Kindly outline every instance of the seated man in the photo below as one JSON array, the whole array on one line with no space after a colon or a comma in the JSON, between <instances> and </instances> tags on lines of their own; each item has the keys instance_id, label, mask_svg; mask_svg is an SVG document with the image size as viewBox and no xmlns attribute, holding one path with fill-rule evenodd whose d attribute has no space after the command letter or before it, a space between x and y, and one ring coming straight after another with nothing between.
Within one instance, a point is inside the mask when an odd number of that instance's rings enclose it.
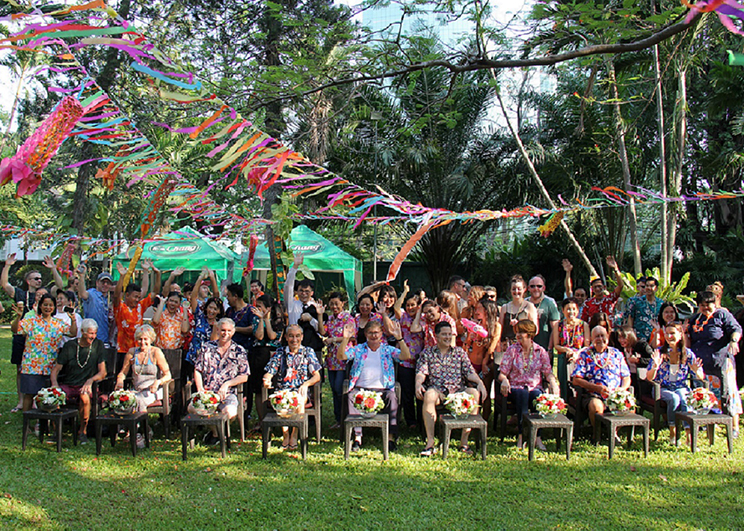
<instances>
[{"instance_id":1,"label":"seated man","mask_svg":"<svg viewBox=\"0 0 744 531\"><path fill-rule=\"evenodd\" d=\"M425 348L420 354L417 361L415 389L416 397L423 402L423 415L427 437L426 448L421 452L420 456L432 456L435 452L435 434L436 406L443 403L447 394L464 391L472 395L480 403L480 397L485 397L487 392L484 385L474 369L466 352L460 347L452 346L454 330L448 322L440 321L434 329L437 345ZM463 430L460 450L467 453L473 453L467 445L470 430ZM477 385L477 390L466 386L467 381ZM426 382L428 387L424 388Z\"/></svg>"},{"instance_id":2,"label":"seated man","mask_svg":"<svg viewBox=\"0 0 744 531\"><path fill-rule=\"evenodd\" d=\"M231 421L237 416L238 406L238 400L236 394L236 388L246 382L250 372L246 350L232 340L235 330L235 322L229 318L222 318L216 324L219 336L216 341L208 341L203 344L197 355L194 365L194 381L198 393L206 390L218 393L222 401L218 409L219 411L226 410ZM216 426L212 426L212 431L207 433L204 440L208 444L215 444L219 441ZM189 413L196 414L191 402L188 407Z\"/></svg>"},{"instance_id":3,"label":"seated man","mask_svg":"<svg viewBox=\"0 0 744 531\"><path fill-rule=\"evenodd\" d=\"M390 328L399 348L382 343L383 336L382 323L370 320L364 329L366 342L351 348L347 349L348 342L352 337L356 337L356 328L352 322L344 327L342 340L337 351L338 361L353 360L350 376L348 404L350 414L360 414L354 405L354 388L380 392L385 405L381 412L389 414L389 451L395 451L398 431L397 426L397 413L398 403L394 388L395 382L394 363L411 359L409 348L401 338L402 334L398 322L391 322ZM355 430L355 438L351 451L358 451L362 443L362 428L358 426Z\"/></svg>"},{"instance_id":4,"label":"seated man","mask_svg":"<svg viewBox=\"0 0 744 531\"><path fill-rule=\"evenodd\" d=\"M312 348L302 345L303 339L303 330L298 324L288 325L285 331L287 346L278 348L271 358L266 366L262 385L267 388L271 387L273 376L278 374L278 381L275 390L288 390L297 391L300 396L300 404L296 411L300 414L304 413L305 406L308 394L308 388L320 381L320 374L321 366L315 352ZM284 427L282 449L297 450L297 428L293 428L290 434L288 427Z\"/></svg>"},{"instance_id":5,"label":"seated man","mask_svg":"<svg viewBox=\"0 0 744 531\"><path fill-rule=\"evenodd\" d=\"M98 325L94 319L83 319L81 326L82 333L80 338L70 340L61 348L50 376L52 386L61 388L66 394L68 400L77 400L81 418L79 439L81 444L87 443L87 426L90 418L92 389L93 382L101 381L106 377L105 350L103 342L97 338Z\"/></svg>"},{"instance_id":6,"label":"seated man","mask_svg":"<svg viewBox=\"0 0 744 531\"><path fill-rule=\"evenodd\" d=\"M590 423L594 426L596 413L602 414L605 409L605 401L611 391L619 388L625 390L630 386L630 372L623 353L609 345L608 334L607 330L601 326L596 326L591 332L591 345L581 350L576 360L576 366L572 374L572 382L574 386L581 387L589 391L588 395L578 407L588 407Z\"/></svg>"}]
</instances>

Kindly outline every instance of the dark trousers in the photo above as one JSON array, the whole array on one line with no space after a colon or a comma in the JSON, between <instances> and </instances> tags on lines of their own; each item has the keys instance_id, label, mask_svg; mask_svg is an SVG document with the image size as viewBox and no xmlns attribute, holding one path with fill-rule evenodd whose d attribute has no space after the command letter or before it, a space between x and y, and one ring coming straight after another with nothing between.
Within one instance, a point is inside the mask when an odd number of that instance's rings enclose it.
<instances>
[{"instance_id":1,"label":"dark trousers","mask_svg":"<svg viewBox=\"0 0 744 531\"><path fill-rule=\"evenodd\" d=\"M394 389L366 389L371 391L380 392L385 405L380 412L389 414L389 432L393 437L397 437L398 433L397 419L398 407L398 402ZM354 406L354 400L355 388L348 393L348 404L349 414L356 415L362 414ZM362 434L362 428L354 428L355 438L361 438Z\"/></svg>"},{"instance_id":2,"label":"dark trousers","mask_svg":"<svg viewBox=\"0 0 744 531\"><path fill-rule=\"evenodd\" d=\"M341 423L343 388L343 384L345 377L345 370L332 370L328 369L328 380L332 391L334 416L337 423Z\"/></svg>"},{"instance_id":3,"label":"dark trousers","mask_svg":"<svg viewBox=\"0 0 744 531\"><path fill-rule=\"evenodd\" d=\"M540 396L543 392L539 389L535 389L531 391L525 388L513 388L509 394L509 398L514 402L518 421L519 432L521 433L522 429L522 419L524 415L528 414L530 406L538 396Z\"/></svg>"},{"instance_id":4,"label":"dark trousers","mask_svg":"<svg viewBox=\"0 0 744 531\"><path fill-rule=\"evenodd\" d=\"M418 425L422 417L422 403L415 398L415 384L416 372L415 368L409 368L402 365L398 367L398 381L401 387L401 407L405 418L406 426Z\"/></svg>"}]
</instances>

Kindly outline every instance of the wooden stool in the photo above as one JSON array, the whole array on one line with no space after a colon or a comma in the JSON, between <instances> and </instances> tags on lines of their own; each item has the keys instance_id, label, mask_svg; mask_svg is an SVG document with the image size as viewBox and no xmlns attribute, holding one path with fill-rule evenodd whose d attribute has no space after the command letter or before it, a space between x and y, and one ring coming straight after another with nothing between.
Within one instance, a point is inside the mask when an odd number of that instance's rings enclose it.
<instances>
[{"instance_id":1,"label":"wooden stool","mask_svg":"<svg viewBox=\"0 0 744 531\"><path fill-rule=\"evenodd\" d=\"M148 423L148 416L146 412L135 412L129 415L117 415L112 413L95 416L96 428L96 455L100 455L102 446L102 429L103 425L113 426L110 430L110 439L112 448L115 444L117 435L117 426L122 425L129 431L129 435L132 455L136 457L137 450L136 435L138 432L138 427L143 429L146 447L150 448L150 437Z\"/></svg>"},{"instance_id":2,"label":"wooden stool","mask_svg":"<svg viewBox=\"0 0 744 531\"><path fill-rule=\"evenodd\" d=\"M635 427L639 426L643 429L644 449L644 457L648 457L649 445L649 435L651 420L638 414L632 413L619 415L610 413L595 414L594 439L597 446L601 438L602 424L607 424L610 433L609 440L609 460L613 457L615 445L615 436L617 429L624 427L631 427L632 429L628 435L627 444L627 448L630 449Z\"/></svg>"},{"instance_id":3,"label":"wooden stool","mask_svg":"<svg viewBox=\"0 0 744 531\"><path fill-rule=\"evenodd\" d=\"M528 457L529 461L533 460L538 429L553 428L556 434L556 451L560 450L562 431L566 430L566 459L569 460L573 436L573 429L574 423L563 414L556 414L549 417L545 417L535 414L529 414L522 419L527 432L528 444Z\"/></svg>"},{"instance_id":4,"label":"wooden stool","mask_svg":"<svg viewBox=\"0 0 744 531\"><path fill-rule=\"evenodd\" d=\"M348 461L352 442L352 437L353 429L357 427L362 428L380 428L382 433L383 460L388 460L389 454L389 414L377 414L371 417L367 417L360 415L348 415L344 421L344 458Z\"/></svg>"},{"instance_id":5,"label":"wooden stool","mask_svg":"<svg viewBox=\"0 0 744 531\"><path fill-rule=\"evenodd\" d=\"M39 434L40 442L42 442L46 433L46 421L56 421L56 438L57 452L61 452L62 444L62 434L63 424L65 420L70 420L72 425L73 433L73 442L76 447L78 440L78 409L60 409L49 412L37 409L33 409L28 411L23 412L23 423L22 450L25 451L28 435L29 421L32 419L37 419L44 422L44 429L40 427Z\"/></svg>"},{"instance_id":6,"label":"wooden stool","mask_svg":"<svg viewBox=\"0 0 744 531\"><path fill-rule=\"evenodd\" d=\"M446 460L449 448L451 433L452 429L475 429L480 430L480 439L475 440L476 450L480 446L482 457L485 461L487 453L487 423L480 414L473 415L460 419L451 414L445 414L438 417L442 427L442 441L443 445L442 452L442 458Z\"/></svg>"},{"instance_id":7,"label":"wooden stool","mask_svg":"<svg viewBox=\"0 0 744 531\"><path fill-rule=\"evenodd\" d=\"M726 426L726 431L729 455L733 452L733 440L732 436L733 426L733 420L732 416L725 414L716 414L698 415L692 412L675 412L676 436L676 442L679 443L681 429L683 422L689 423L691 427L691 450L694 454L697 449L697 441L698 431L701 426L707 426L708 435L710 446L714 445L715 424L722 424Z\"/></svg>"},{"instance_id":8,"label":"wooden stool","mask_svg":"<svg viewBox=\"0 0 744 531\"><path fill-rule=\"evenodd\" d=\"M298 428L302 459L305 460L307 455L308 437L308 418L307 414L296 415L290 418L279 417L274 411L267 413L261 423L262 433L262 455L265 460L271 440L271 429L277 427Z\"/></svg>"},{"instance_id":9,"label":"wooden stool","mask_svg":"<svg viewBox=\"0 0 744 531\"><path fill-rule=\"evenodd\" d=\"M229 416L227 411L222 410L208 416L202 416L194 414L190 414L181 418L182 461L187 461L187 441L192 450L194 447L194 439L189 437L189 428L193 427L195 433L197 426L216 426L221 448L221 457L226 458L226 448L231 448L229 428Z\"/></svg>"}]
</instances>

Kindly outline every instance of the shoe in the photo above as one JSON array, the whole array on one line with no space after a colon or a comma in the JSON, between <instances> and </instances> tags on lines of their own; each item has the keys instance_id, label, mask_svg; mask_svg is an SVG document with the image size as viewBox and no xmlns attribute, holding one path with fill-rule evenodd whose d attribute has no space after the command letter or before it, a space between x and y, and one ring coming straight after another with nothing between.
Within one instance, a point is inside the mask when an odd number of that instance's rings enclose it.
<instances>
[{"instance_id":1,"label":"shoe","mask_svg":"<svg viewBox=\"0 0 744 531\"><path fill-rule=\"evenodd\" d=\"M57 444L57 440L56 433L55 435L51 435L47 438L45 442L48 444Z\"/></svg>"},{"instance_id":2,"label":"shoe","mask_svg":"<svg viewBox=\"0 0 744 531\"><path fill-rule=\"evenodd\" d=\"M210 431L208 431L203 440L204 444L209 446L213 446L219 443L220 438L216 435L215 435Z\"/></svg>"},{"instance_id":3,"label":"shoe","mask_svg":"<svg viewBox=\"0 0 744 531\"><path fill-rule=\"evenodd\" d=\"M517 448L518 450L522 450L524 448L524 444L523 439L521 434L519 434L517 440Z\"/></svg>"},{"instance_id":4,"label":"shoe","mask_svg":"<svg viewBox=\"0 0 744 531\"><path fill-rule=\"evenodd\" d=\"M734 429L732 432L732 438L734 439L738 439L739 437L739 429Z\"/></svg>"},{"instance_id":5,"label":"shoe","mask_svg":"<svg viewBox=\"0 0 744 531\"><path fill-rule=\"evenodd\" d=\"M298 450L298 444L296 443L292 444L289 444L287 447L288 450L293 451Z\"/></svg>"},{"instance_id":6,"label":"shoe","mask_svg":"<svg viewBox=\"0 0 744 531\"><path fill-rule=\"evenodd\" d=\"M358 452L361 448L361 442L355 439L352 444L351 448L351 452Z\"/></svg>"},{"instance_id":7,"label":"shoe","mask_svg":"<svg viewBox=\"0 0 744 531\"><path fill-rule=\"evenodd\" d=\"M432 446L424 449L420 454L421 457L429 457L433 456L436 452L436 448Z\"/></svg>"},{"instance_id":8,"label":"shoe","mask_svg":"<svg viewBox=\"0 0 744 531\"><path fill-rule=\"evenodd\" d=\"M145 448L145 438L142 434L138 433L137 432L136 439L136 445L138 449L142 449Z\"/></svg>"},{"instance_id":9,"label":"shoe","mask_svg":"<svg viewBox=\"0 0 744 531\"><path fill-rule=\"evenodd\" d=\"M397 444L395 440L389 440L388 443L388 450L391 452L395 452L397 449Z\"/></svg>"},{"instance_id":10,"label":"shoe","mask_svg":"<svg viewBox=\"0 0 744 531\"><path fill-rule=\"evenodd\" d=\"M88 443L88 438L86 434L80 434L78 438L79 442L79 444L83 445Z\"/></svg>"},{"instance_id":11,"label":"shoe","mask_svg":"<svg viewBox=\"0 0 744 531\"><path fill-rule=\"evenodd\" d=\"M546 447L542 441L536 441L535 447L539 450L544 452L547 451Z\"/></svg>"},{"instance_id":12,"label":"shoe","mask_svg":"<svg viewBox=\"0 0 744 531\"><path fill-rule=\"evenodd\" d=\"M462 445L458 448L460 452L470 456L472 456L474 452L473 451L468 445Z\"/></svg>"},{"instance_id":13,"label":"shoe","mask_svg":"<svg viewBox=\"0 0 744 531\"><path fill-rule=\"evenodd\" d=\"M10 411L10 413L16 413L22 411L22 407L18 406L14 406Z\"/></svg>"}]
</instances>

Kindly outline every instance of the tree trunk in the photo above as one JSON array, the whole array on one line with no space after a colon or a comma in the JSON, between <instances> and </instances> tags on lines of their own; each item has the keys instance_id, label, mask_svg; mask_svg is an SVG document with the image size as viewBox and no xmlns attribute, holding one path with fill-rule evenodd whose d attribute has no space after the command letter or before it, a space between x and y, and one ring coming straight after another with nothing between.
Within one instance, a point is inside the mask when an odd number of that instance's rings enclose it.
<instances>
[{"instance_id":1,"label":"tree trunk","mask_svg":"<svg viewBox=\"0 0 744 531\"><path fill-rule=\"evenodd\" d=\"M608 69L608 73L615 117L615 125L617 137L619 155L622 167L624 188L626 192L632 191L630 170L625 141L625 131L620 104L619 93L615 73L614 64L610 58L606 63ZM642 268L637 228L637 218L634 198L630 196L628 211L628 228L630 232L631 244L634 263L634 273L637 277L642 274Z\"/></svg>"},{"instance_id":2,"label":"tree trunk","mask_svg":"<svg viewBox=\"0 0 744 531\"><path fill-rule=\"evenodd\" d=\"M496 94L498 100L504 117L507 123L509 129L516 142L521 155L526 164L535 183L546 201L552 209L557 209L530 158L522 142L518 132L513 127L507 113L499 91L497 89ZM573 246L578 253L592 277L599 276L596 270L580 244L564 220L561 220L560 225L566 233ZM492 69L491 72L495 80L495 74Z\"/></svg>"},{"instance_id":3,"label":"tree trunk","mask_svg":"<svg viewBox=\"0 0 744 531\"><path fill-rule=\"evenodd\" d=\"M94 164L88 163L79 168L76 180L76 186L73 196L73 212L72 229L80 236L84 235L85 223L88 216L88 192L91 180L95 175L97 168ZM106 62L99 77L96 81L103 91L108 93L115 80L122 61L121 57L116 48L110 47L106 53ZM98 157L98 146L90 142L85 142L82 147L80 156L81 160L88 160ZM130 0L121 0L119 15L125 20L129 18Z\"/></svg>"},{"instance_id":4,"label":"tree trunk","mask_svg":"<svg viewBox=\"0 0 744 531\"><path fill-rule=\"evenodd\" d=\"M677 144L675 165L671 175L671 187L674 197L680 197L682 190L682 182L683 164L685 157L687 134L687 113L686 68L678 68L678 76L677 97L675 102L676 112L676 137ZM680 208L679 203L675 202L669 205L667 242L666 247L670 278L673 265L674 251L676 239L677 219Z\"/></svg>"},{"instance_id":5,"label":"tree trunk","mask_svg":"<svg viewBox=\"0 0 744 531\"><path fill-rule=\"evenodd\" d=\"M666 160L665 137L665 124L663 104L663 96L659 55L659 48L656 44L653 49L654 55L654 66L657 96L657 120L659 143L659 172L660 188L662 197L666 199L667 193L667 175ZM668 250L669 240L669 228L668 209L667 202L663 201L661 206L662 210L661 221L661 262L660 266L662 279L667 283L671 281L671 263L669 259L670 254Z\"/></svg>"}]
</instances>

